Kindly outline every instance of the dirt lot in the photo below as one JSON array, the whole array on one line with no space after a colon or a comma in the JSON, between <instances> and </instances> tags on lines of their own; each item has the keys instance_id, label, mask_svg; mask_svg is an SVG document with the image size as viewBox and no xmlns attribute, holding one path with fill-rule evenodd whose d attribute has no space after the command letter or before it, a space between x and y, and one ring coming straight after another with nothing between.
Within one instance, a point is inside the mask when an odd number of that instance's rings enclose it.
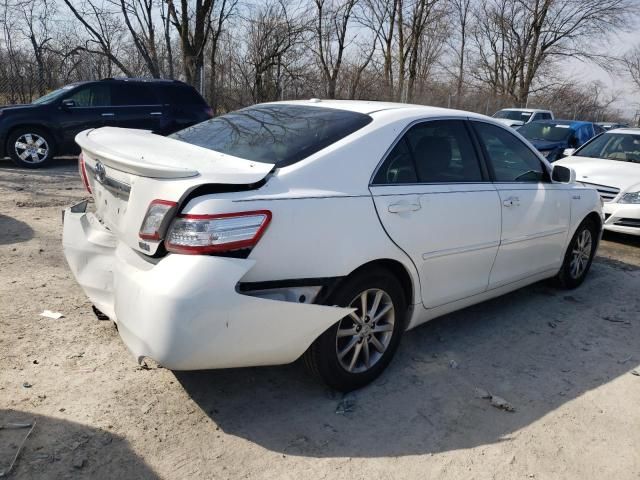
<instances>
[{"instance_id":1,"label":"dirt lot","mask_svg":"<svg viewBox=\"0 0 640 480\"><path fill-rule=\"evenodd\" d=\"M18 479L56 478L254 478L287 479L361 478L376 479L433 478L640 479L640 377L631 372L640 367L640 240L607 235L588 279L581 288L567 293L540 283L432 322L407 334L390 369L370 387L344 397L310 381L300 365L186 373L136 366L110 322L96 320L87 300L67 269L61 250L61 209L85 196L72 161L61 161L57 168L27 173L4 161L0 163L0 424L37 421L11 476ZM0 430L0 472L8 466L27 430ZM513 403L515 413L499 410L474 393L480 387ZM57 321L38 316L46 308L66 315Z\"/></svg>"}]
</instances>

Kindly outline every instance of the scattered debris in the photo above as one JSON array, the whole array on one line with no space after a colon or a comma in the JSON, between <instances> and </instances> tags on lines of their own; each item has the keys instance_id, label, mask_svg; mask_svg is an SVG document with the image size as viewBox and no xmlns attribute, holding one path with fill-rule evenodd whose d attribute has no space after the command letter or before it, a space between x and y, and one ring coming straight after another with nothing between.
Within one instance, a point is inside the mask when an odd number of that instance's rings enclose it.
<instances>
[{"instance_id":1,"label":"scattered debris","mask_svg":"<svg viewBox=\"0 0 640 480\"><path fill-rule=\"evenodd\" d=\"M486 399L490 400L491 405L496 408L504 410L508 412L515 412L515 407L504 399L498 396L494 395L487 391L481 388L475 388L474 393L477 398Z\"/></svg>"},{"instance_id":2,"label":"scattered debris","mask_svg":"<svg viewBox=\"0 0 640 480\"><path fill-rule=\"evenodd\" d=\"M602 319L609 322L614 323L620 323L625 324L630 326L631 322L620 318L621 317L615 316L603 316Z\"/></svg>"},{"instance_id":3,"label":"scattered debris","mask_svg":"<svg viewBox=\"0 0 640 480\"><path fill-rule=\"evenodd\" d=\"M74 458L72 464L75 469L81 469L85 466L86 462L87 462L86 457L82 456L77 456L79 457Z\"/></svg>"},{"instance_id":4,"label":"scattered debris","mask_svg":"<svg viewBox=\"0 0 640 480\"><path fill-rule=\"evenodd\" d=\"M459 368L459 364L454 360L452 358L449 363L449 367L455 369Z\"/></svg>"},{"instance_id":5,"label":"scattered debris","mask_svg":"<svg viewBox=\"0 0 640 480\"><path fill-rule=\"evenodd\" d=\"M557 324L553 322L549 321L548 324L551 328L556 328L557 326Z\"/></svg>"},{"instance_id":6,"label":"scattered debris","mask_svg":"<svg viewBox=\"0 0 640 480\"><path fill-rule=\"evenodd\" d=\"M635 369L630 372L630 373L635 376L639 376L640 378L640 371Z\"/></svg>"},{"instance_id":7,"label":"scattered debris","mask_svg":"<svg viewBox=\"0 0 640 480\"><path fill-rule=\"evenodd\" d=\"M23 382L22 386L25 388L31 388L32 386L32 384L26 381L27 382Z\"/></svg>"},{"instance_id":8,"label":"scattered debris","mask_svg":"<svg viewBox=\"0 0 640 480\"><path fill-rule=\"evenodd\" d=\"M34 419L34 422L30 424L26 423L22 424L8 424L11 425L20 425L12 428L30 428L18 448L8 468L5 470L0 471L0 478L8 477L12 470L27 440L36 426L36 422Z\"/></svg>"},{"instance_id":9,"label":"scattered debris","mask_svg":"<svg viewBox=\"0 0 640 480\"><path fill-rule=\"evenodd\" d=\"M48 310L44 310L40 315L40 316L56 320L64 317L64 315L59 312L55 312Z\"/></svg>"},{"instance_id":10,"label":"scattered debris","mask_svg":"<svg viewBox=\"0 0 640 480\"><path fill-rule=\"evenodd\" d=\"M76 354L74 354L67 356L67 359L82 358L83 358L85 352L80 352Z\"/></svg>"},{"instance_id":11,"label":"scattered debris","mask_svg":"<svg viewBox=\"0 0 640 480\"><path fill-rule=\"evenodd\" d=\"M335 413L340 415L344 415L348 413L352 413L355 409L356 402L354 397L350 396L345 396L338 404L336 408Z\"/></svg>"},{"instance_id":12,"label":"scattered debris","mask_svg":"<svg viewBox=\"0 0 640 480\"><path fill-rule=\"evenodd\" d=\"M491 394L487 391L483 389L479 388L475 388L474 391L476 397L483 399L489 399L491 398Z\"/></svg>"},{"instance_id":13,"label":"scattered debris","mask_svg":"<svg viewBox=\"0 0 640 480\"><path fill-rule=\"evenodd\" d=\"M499 409L502 409L509 412L515 412L515 408L508 402L504 399L500 397L493 395L491 397L491 405Z\"/></svg>"}]
</instances>

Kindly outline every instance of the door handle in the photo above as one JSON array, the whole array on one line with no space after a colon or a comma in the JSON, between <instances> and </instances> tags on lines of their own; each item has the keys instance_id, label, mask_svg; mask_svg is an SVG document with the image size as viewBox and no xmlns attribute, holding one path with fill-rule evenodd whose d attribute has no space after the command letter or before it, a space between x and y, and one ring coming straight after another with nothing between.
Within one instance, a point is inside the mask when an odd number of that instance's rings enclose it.
<instances>
[{"instance_id":1,"label":"door handle","mask_svg":"<svg viewBox=\"0 0 640 480\"><path fill-rule=\"evenodd\" d=\"M405 202L397 202L399 203L392 204L388 206L388 211L391 213L403 213L407 212L416 211L421 208L420 204Z\"/></svg>"},{"instance_id":2,"label":"door handle","mask_svg":"<svg viewBox=\"0 0 640 480\"><path fill-rule=\"evenodd\" d=\"M513 196L508 198L503 201L503 207L509 207L507 208L520 206L520 202L519 197L518 197Z\"/></svg>"},{"instance_id":3,"label":"door handle","mask_svg":"<svg viewBox=\"0 0 640 480\"><path fill-rule=\"evenodd\" d=\"M116 115L113 113L102 113L101 116L104 117L112 117Z\"/></svg>"},{"instance_id":4,"label":"door handle","mask_svg":"<svg viewBox=\"0 0 640 480\"><path fill-rule=\"evenodd\" d=\"M158 116L162 115L162 112L151 112L150 115L154 116Z\"/></svg>"}]
</instances>

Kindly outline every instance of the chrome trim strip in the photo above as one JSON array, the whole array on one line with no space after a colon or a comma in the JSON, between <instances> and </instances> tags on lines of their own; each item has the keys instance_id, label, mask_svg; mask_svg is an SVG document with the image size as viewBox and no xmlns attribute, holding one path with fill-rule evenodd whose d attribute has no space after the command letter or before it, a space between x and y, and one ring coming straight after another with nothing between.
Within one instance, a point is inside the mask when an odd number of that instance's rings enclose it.
<instances>
[{"instance_id":1,"label":"chrome trim strip","mask_svg":"<svg viewBox=\"0 0 640 480\"><path fill-rule=\"evenodd\" d=\"M508 239L504 239L501 241L501 245L508 245L525 241L557 235L564 234L568 233L566 228L562 228L555 230L526 235L520 237Z\"/></svg>"},{"instance_id":2,"label":"chrome trim strip","mask_svg":"<svg viewBox=\"0 0 640 480\"><path fill-rule=\"evenodd\" d=\"M498 247L501 243L497 241L493 241L495 242L490 242L462 247L434 251L422 254L423 260L427 260L451 255L471 252L480 250L484 250Z\"/></svg>"}]
</instances>

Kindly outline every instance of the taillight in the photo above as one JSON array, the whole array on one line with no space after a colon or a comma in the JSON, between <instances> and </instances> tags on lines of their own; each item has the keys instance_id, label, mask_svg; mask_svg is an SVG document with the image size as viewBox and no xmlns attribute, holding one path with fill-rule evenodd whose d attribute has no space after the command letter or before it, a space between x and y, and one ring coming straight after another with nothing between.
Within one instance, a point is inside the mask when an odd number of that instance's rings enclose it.
<instances>
[{"instance_id":1,"label":"taillight","mask_svg":"<svg viewBox=\"0 0 640 480\"><path fill-rule=\"evenodd\" d=\"M177 206L177 202L156 199L151 202L144 217L139 233L139 237L145 240L154 240L156 241L161 239L161 234L167 222L171 217L169 214Z\"/></svg>"},{"instance_id":2,"label":"taillight","mask_svg":"<svg viewBox=\"0 0 640 480\"><path fill-rule=\"evenodd\" d=\"M267 227L271 219L271 212L266 210L213 215L180 215L173 220L166 236L165 243L166 249L171 252L189 254L218 253L247 248L255 246Z\"/></svg>"},{"instance_id":3,"label":"taillight","mask_svg":"<svg viewBox=\"0 0 640 480\"><path fill-rule=\"evenodd\" d=\"M212 108L211 107L207 107L205 110L206 114L210 117L208 118L212 118L214 117L214 113Z\"/></svg>"},{"instance_id":4,"label":"taillight","mask_svg":"<svg viewBox=\"0 0 640 480\"><path fill-rule=\"evenodd\" d=\"M86 190L91 194L92 192L88 179L86 171L86 168L83 155L84 154L80 153L78 159L78 167L79 173L81 177Z\"/></svg>"}]
</instances>

